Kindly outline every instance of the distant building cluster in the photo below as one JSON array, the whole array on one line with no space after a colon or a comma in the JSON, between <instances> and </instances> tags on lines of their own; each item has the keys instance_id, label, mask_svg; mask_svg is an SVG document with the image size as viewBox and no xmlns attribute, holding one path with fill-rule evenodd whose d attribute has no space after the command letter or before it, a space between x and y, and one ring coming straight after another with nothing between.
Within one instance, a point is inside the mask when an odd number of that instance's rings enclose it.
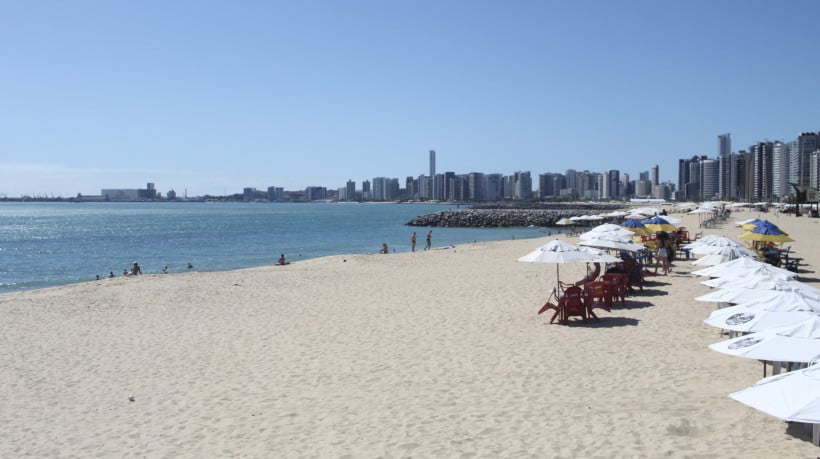
<instances>
[{"instance_id":1,"label":"distant building cluster","mask_svg":"<svg viewBox=\"0 0 820 459\"><path fill-rule=\"evenodd\" d=\"M820 183L820 132L803 132L794 140L786 142L782 141L762 141L732 154L730 133L718 135L717 158L709 158L704 155L679 160L678 175L678 190L674 197L679 200L736 200L754 202L767 202L790 200L795 194L795 186L816 189Z\"/></svg>"},{"instance_id":2,"label":"distant building cluster","mask_svg":"<svg viewBox=\"0 0 820 459\"><path fill-rule=\"evenodd\" d=\"M585 199L589 200L643 198L670 199L676 188L673 183L660 183L658 165L653 166L650 171L640 173L638 180L630 180L630 175L616 170L599 172L568 170L564 173L540 173L534 183L531 171L518 171L512 174L473 172L462 174L452 172L436 173L436 152L432 149L429 153L429 174L416 177L406 177L402 187L398 178L378 177L363 181L361 188L357 189L355 181L349 180L344 187L336 190L336 199L343 201L380 201L413 200L464 201L487 202L507 200L560 199Z\"/></svg>"},{"instance_id":3,"label":"distant building cluster","mask_svg":"<svg viewBox=\"0 0 820 459\"><path fill-rule=\"evenodd\" d=\"M304 190L288 191L272 185L265 190L247 187L239 194L229 196L196 198L221 200L291 202L306 201L434 201L489 202L505 200L612 200L643 199L774 201L788 200L796 194L793 185L817 189L820 184L820 132L804 132L791 142L768 141L759 142L735 153L731 152L731 139L729 133L718 135L717 157L712 159L704 155L679 160L677 184L659 181L659 168L656 164L647 171L640 172L637 179L632 179L629 174L618 170L596 171L567 169L564 173L544 172L534 179L530 171L517 171L512 174L473 172L459 174L451 171L440 173L436 172L436 151L429 150L429 172L416 177L408 176L402 182L399 178L377 177L362 181L359 188L354 180L348 180L344 187L332 191L322 186L308 186ZM131 201L178 200L173 189L163 197L151 182L144 189L103 189L98 197L78 195L77 199L104 201Z\"/></svg>"}]
</instances>

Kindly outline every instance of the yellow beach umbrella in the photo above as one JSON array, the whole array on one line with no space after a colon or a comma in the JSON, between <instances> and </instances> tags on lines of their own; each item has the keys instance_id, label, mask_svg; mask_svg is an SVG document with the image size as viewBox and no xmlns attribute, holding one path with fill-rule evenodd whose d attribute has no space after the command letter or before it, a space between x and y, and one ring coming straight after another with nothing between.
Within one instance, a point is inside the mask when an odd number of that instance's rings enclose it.
<instances>
[{"instance_id":1,"label":"yellow beach umbrella","mask_svg":"<svg viewBox=\"0 0 820 459\"><path fill-rule=\"evenodd\" d=\"M794 242L786 233L770 222L758 223L753 229L744 232L738 236L741 239L762 242L772 242L776 243L789 242Z\"/></svg>"},{"instance_id":2,"label":"yellow beach umbrella","mask_svg":"<svg viewBox=\"0 0 820 459\"><path fill-rule=\"evenodd\" d=\"M655 217L642 221L646 228L655 233L660 231L671 232L677 231L677 227L673 225L665 219L659 216L655 216Z\"/></svg>"},{"instance_id":3,"label":"yellow beach umbrella","mask_svg":"<svg viewBox=\"0 0 820 459\"><path fill-rule=\"evenodd\" d=\"M742 233L738 237L741 239L760 242L772 242L776 243L791 242L795 242L786 233L776 234L769 234L757 233L753 231L747 231Z\"/></svg>"}]
</instances>

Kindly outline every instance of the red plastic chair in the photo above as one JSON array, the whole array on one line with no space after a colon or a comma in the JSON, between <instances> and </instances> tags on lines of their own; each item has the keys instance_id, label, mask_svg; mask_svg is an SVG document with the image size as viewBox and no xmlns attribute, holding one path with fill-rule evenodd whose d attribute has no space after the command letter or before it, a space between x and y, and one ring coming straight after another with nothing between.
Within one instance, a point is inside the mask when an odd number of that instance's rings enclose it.
<instances>
[{"instance_id":1,"label":"red plastic chair","mask_svg":"<svg viewBox=\"0 0 820 459\"><path fill-rule=\"evenodd\" d=\"M610 291L613 301L618 298L620 301L622 306L625 305L625 298L628 289L627 284L628 279L626 274L616 273L607 273L602 276L602 281L607 283L610 287Z\"/></svg>"},{"instance_id":2,"label":"red plastic chair","mask_svg":"<svg viewBox=\"0 0 820 459\"><path fill-rule=\"evenodd\" d=\"M611 288L605 281L595 281L584 284L584 291L587 298L589 311L591 314L593 309L598 308L603 309L607 311L611 310L612 301Z\"/></svg>"},{"instance_id":3,"label":"red plastic chair","mask_svg":"<svg viewBox=\"0 0 820 459\"><path fill-rule=\"evenodd\" d=\"M586 298L583 290L579 287L573 286L565 290L564 295L559 301L560 315L560 322L566 324L570 316L580 316L586 322L588 319L588 310Z\"/></svg>"}]
</instances>

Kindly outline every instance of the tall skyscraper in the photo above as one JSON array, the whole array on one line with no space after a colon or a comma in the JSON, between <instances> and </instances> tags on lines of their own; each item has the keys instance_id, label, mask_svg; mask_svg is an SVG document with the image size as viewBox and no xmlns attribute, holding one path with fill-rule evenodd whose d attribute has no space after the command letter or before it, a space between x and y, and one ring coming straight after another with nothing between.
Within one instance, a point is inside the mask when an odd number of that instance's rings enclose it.
<instances>
[{"instance_id":1,"label":"tall skyscraper","mask_svg":"<svg viewBox=\"0 0 820 459\"><path fill-rule=\"evenodd\" d=\"M718 148L717 155L719 158L725 156L729 156L731 153L731 140L729 132L724 134L718 135Z\"/></svg>"},{"instance_id":2,"label":"tall skyscraper","mask_svg":"<svg viewBox=\"0 0 820 459\"><path fill-rule=\"evenodd\" d=\"M432 181L432 199L439 199L442 197L438 195L438 188L439 188L435 182L436 178L436 154L435 150L429 150L429 176Z\"/></svg>"},{"instance_id":3,"label":"tall skyscraper","mask_svg":"<svg viewBox=\"0 0 820 459\"><path fill-rule=\"evenodd\" d=\"M659 185L659 167L658 165L654 165L651 169L653 186Z\"/></svg>"}]
</instances>

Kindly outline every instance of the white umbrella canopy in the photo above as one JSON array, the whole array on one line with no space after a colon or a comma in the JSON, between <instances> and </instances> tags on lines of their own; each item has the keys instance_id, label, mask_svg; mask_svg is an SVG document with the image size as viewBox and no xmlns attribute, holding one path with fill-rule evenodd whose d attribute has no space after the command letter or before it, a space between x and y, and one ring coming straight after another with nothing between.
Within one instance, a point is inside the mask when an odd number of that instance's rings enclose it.
<instances>
[{"instance_id":1,"label":"white umbrella canopy","mask_svg":"<svg viewBox=\"0 0 820 459\"><path fill-rule=\"evenodd\" d=\"M744 257L756 258L756 255L752 252L744 248L730 247L721 247L716 249L714 253L710 253L692 262L692 266L713 266L728 262L737 258Z\"/></svg>"},{"instance_id":2,"label":"white umbrella canopy","mask_svg":"<svg viewBox=\"0 0 820 459\"><path fill-rule=\"evenodd\" d=\"M712 344L709 348L718 352L730 355L759 360L781 362L794 362L807 363L813 361L820 353L820 316L816 315L799 323L775 329L750 334Z\"/></svg>"},{"instance_id":3,"label":"white umbrella canopy","mask_svg":"<svg viewBox=\"0 0 820 459\"><path fill-rule=\"evenodd\" d=\"M785 280L764 274L762 275L752 275L744 277L726 277L710 279L700 283L713 288L733 288L788 291L803 291L811 294L820 295L820 290L807 284L793 280Z\"/></svg>"},{"instance_id":4,"label":"white umbrella canopy","mask_svg":"<svg viewBox=\"0 0 820 459\"><path fill-rule=\"evenodd\" d=\"M741 288L722 288L712 292L693 298L697 301L727 303L737 304L750 303L759 300L763 301L769 299L775 299L780 297L784 291L780 290L755 289Z\"/></svg>"},{"instance_id":5,"label":"white umbrella canopy","mask_svg":"<svg viewBox=\"0 0 820 459\"><path fill-rule=\"evenodd\" d=\"M619 238L626 242L630 241L634 235L634 233L619 225L607 223L605 224L599 225L583 233L579 237L582 239L594 239L604 237L614 237Z\"/></svg>"},{"instance_id":6,"label":"white umbrella canopy","mask_svg":"<svg viewBox=\"0 0 820 459\"><path fill-rule=\"evenodd\" d=\"M743 333L752 333L765 331L795 324L811 318L817 316L817 312L807 311L752 311L741 305L715 310L710 317L704 320L707 325L726 330Z\"/></svg>"},{"instance_id":7,"label":"white umbrella canopy","mask_svg":"<svg viewBox=\"0 0 820 459\"><path fill-rule=\"evenodd\" d=\"M579 246L585 246L608 250L614 250L632 252L637 252L646 248L643 245L637 244L630 241L624 241L616 238L600 237L601 238L589 239L579 242Z\"/></svg>"},{"instance_id":8,"label":"white umbrella canopy","mask_svg":"<svg viewBox=\"0 0 820 459\"><path fill-rule=\"evenodd\" d=\"M820 423L820 365L814 365L808 368L768 377L761 380L751 387L732 393L729 397L748 406L786 421L809 423Z\"/></svg>"},{"instance_id":9,"label":"white umbrella canopy","mask_svg":"<svg viewBox=\"0 0 820 459\"><path fill-rule=\"evenodd\" d=\"M695 254L704 254L713 253L709 251L715 248L732 247L745 248L744 244L741 241L724 236L712 235L707 235L693 242L683 245L683 248L688 248Z\"/></svg>"},{"instance_id":10,"label":"white umbrella canopy","mask_svg":"<svg viewBox=\"0 0 820 459\"><path fill-rule=\"evenodd\" d=\"M741 332L756 332L788 325L813 316L820 313L820 296L797 291L781 291L776 295L767 294L755 300L745 301L734 306L720 309L713 311L704 323L718 328Z\"/></svg>"},{"instance_id":11,"label":"white umbrella canopy","mask_svg":"<svg viewBox=\"0 0 820 459\"><path fill-rule=\"evenodd\" d=\"M566 263L580 263L595 262L597 258L593 254L582 250L577 246L556 239L538 248L526 255L517 259L517 261L527 262L556 264L556 282L557 284L555 292L559 292L561 288L557 288L560 284L560 276L559 265Z\"/></svg>"},{"instance_id":12,"label":"white umbrella canopy","mask_svg":"<svg viewBox=\"0 0 820 459\"><path fill-rule=\"evenodd\" d=\"M768 274L773 277L785 280L790 280L795 278L797 274L793 272L758 261L752 259L748 257L741 257L725 263L694 271L690 274L701 276L710 277L741 277L759 274Z\"/></svg>"},{"instance_id":13,"label":"white umbrella canopy","mask_svg":"<svg viewBox=\"0 0 820 459\"><path fill-rule=\"evenodd\" d=\"M584 247L579 247L581 251L588 252L594 256L593 262L604 263L613 263L622 262L623 260L612 255L602 250L593 247L587 246L582 246Z\"/></svg>"},{"instance_id":14,"label":"white umbrella canopy","mask_svg":"<svg viewBox=\"0 0 820 459\"><path fill-rule=\"evenodd\" d=\"M518 258L518 261L526 262L547 263L564 263L593 262L592 254L584 251L581 251L579 247L560 240L556 239L536 249L523 257Z\"/></svg>"},{"instance_id":15,"label":"white umbrella canopy","mask_svg":"<svg viewBox=\"0 0 820 459\"><path fill-rule=\"evenodd\" d=\"M729 255L731 252L739 257L744 256L757 259L757 254L753 251L741 246L713 246L705 245L703 246L698 246L691 250L691 253L695 255L711 255L715 254L724 255Z\"/></svg>"}]
</instances>

